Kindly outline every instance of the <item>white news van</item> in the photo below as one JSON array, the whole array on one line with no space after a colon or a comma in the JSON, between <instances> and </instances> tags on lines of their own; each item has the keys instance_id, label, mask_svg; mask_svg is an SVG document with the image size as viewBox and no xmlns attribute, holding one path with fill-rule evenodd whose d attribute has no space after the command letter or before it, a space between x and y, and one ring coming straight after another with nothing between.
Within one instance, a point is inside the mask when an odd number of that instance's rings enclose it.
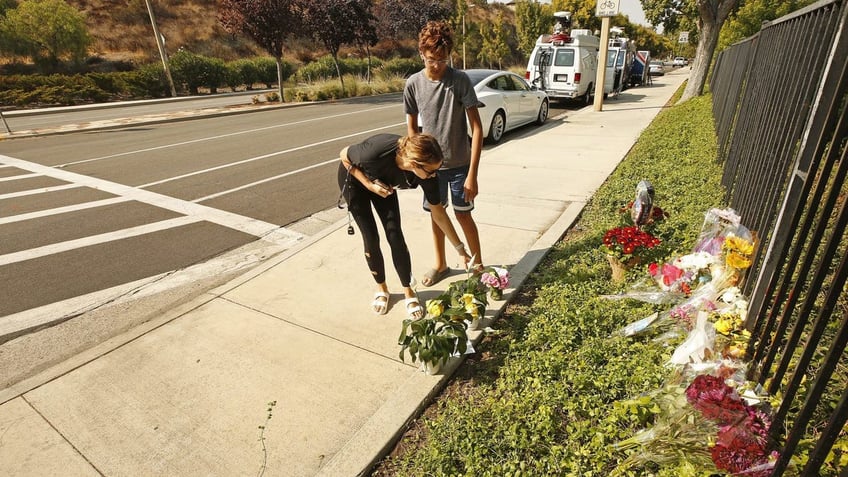
<instances>
[{"instance_id":1,"label":"white news van","mask_svg":"<svg viewBox=\"0 0 848 477\"><path fill-rule=\"evenodd\" d=\"M624 30L614 27L610 29L611 38L609 40L607 62L607 69L605 75L605 82L607 87L619 93L630 86L630 75L636 55L636 48L635 43L631 40L621 36Z\"/></svg>"},{"instance_id":2,"label":"white news van","mask_svg":"<svg viewBox=\"0 0 848 477\"><path fill-rule=\"evenodd\" d=\"M525 77L531 85L546 92L550 99L579 99L590 105L593 101L598 63L598 54L601 40L586 30L573 29L568 33L557 28L553 35L540 35L530 56ZM604 95L612 91L612 87L604 89ZM560 14L566 12L558 12L555 17L560 18Z\"/></svg>"}]
</instances>

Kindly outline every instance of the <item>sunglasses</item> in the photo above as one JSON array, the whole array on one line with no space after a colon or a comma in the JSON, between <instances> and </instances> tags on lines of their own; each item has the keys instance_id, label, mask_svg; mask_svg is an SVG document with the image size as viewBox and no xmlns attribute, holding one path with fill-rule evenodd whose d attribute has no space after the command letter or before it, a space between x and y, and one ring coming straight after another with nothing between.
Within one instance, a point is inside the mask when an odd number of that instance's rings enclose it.
<instances>
[{"instance_id":1,"label":"sunglasses","mask_svg":"<svg viewBox=\"0 0 848 477\"><path fill-rule=\"evenodd\" d=\"M435 176L438 171L438 168L437 168L433 170L428 169L421 165L417 163L414 164L428 176L426 177L431 177Z\"/></svg>"}]
</instances>

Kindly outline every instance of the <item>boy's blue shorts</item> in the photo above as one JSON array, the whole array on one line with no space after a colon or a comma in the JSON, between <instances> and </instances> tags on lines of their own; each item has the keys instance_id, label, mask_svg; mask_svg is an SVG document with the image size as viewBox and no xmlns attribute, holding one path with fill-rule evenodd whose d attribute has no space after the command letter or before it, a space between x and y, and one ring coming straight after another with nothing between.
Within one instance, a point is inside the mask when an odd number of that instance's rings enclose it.
<instances>
[{"instance_id":1,"label":"boy's blue shorts","mask_svg":"<svg viewBox=\"0 0 848 477\"><path fill-rule=\"evenodd\" d=\"M437 172L437 176L439 185L439 191L441 204L446 208L448 204L448 191L450 191L450 201L455 212L470 212L474 209L474 205L473 201L467 202L464 197L464 183L468 175L470 165L447 169L441 169ZM430 205L424 198L423 205L424 210L430 211Z\"/></svg>"}]
</instances>

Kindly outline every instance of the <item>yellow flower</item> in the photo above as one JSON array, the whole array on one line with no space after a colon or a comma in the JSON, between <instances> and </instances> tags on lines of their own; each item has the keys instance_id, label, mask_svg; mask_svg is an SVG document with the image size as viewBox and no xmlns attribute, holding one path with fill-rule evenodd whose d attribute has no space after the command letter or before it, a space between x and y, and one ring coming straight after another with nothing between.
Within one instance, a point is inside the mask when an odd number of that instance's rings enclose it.
<instances>
[{"instance_id":1,"label":"yellow flower","mask_svg":"<svg viewBox=\"0 0 848 477\"><path fill-rule=\"evenodd\" d=\"M715 324L715 331L723 335L728 335L733 329L733 325L731 321L726 319L722 316Z\"/></svg>"},{"instance_id":2,"label":"yellow flower","mask_svg":"<svg viewBox=\"0 0 848 477\"><path fill-rule=\"evenodd\" d=\"M727 255L726 262L729 267L737 269L746 269L751 266L752 262L751 259L738 253L734 251L729 251Z\"/></svg>"},{"instance_id":3,"label":"yellow flower","mask_svg":"<svg viewBox=\"0 0 848 477\"><path fill-rule=\"evenodd\" d=\"M427 301L426 306L428 314L435 318L441 316L444 310L444 306L441 300L432 299Z\"/></svg>"},{"instance_id":4,"label":"yellow flower","mask_svg":"<svg viewBox=\"0 0 848 477\"><path fill-rule=\"evenodd\" d=\"M478 318L478 309L476 301L473 294L467 293L462 295L461 300L464 306L466 313L470 314L474 318Z\"/></svg>"},{"instance_id":5,"label":"yellow flower","mask_svg":"<svg viewBox=\"0 0 848 477\"><path fill-rule=\"evenodd\" d=\"M753 252L754 248L754 244L746 239L736 236L730 236L725 239L724 246L725 248L731 251L735 251L741 254L746 256L750 256Z\"/></svg>"}]
</instances>

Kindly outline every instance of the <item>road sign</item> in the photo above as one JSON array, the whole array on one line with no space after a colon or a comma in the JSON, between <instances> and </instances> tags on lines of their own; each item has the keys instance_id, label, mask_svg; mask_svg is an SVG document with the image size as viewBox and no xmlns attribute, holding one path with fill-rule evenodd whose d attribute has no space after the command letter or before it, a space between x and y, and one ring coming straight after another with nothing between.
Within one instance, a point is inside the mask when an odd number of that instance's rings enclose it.
<instances>
[{"instance_id":1,"label":"road sign","mask_svg":"<svg viewBox=\"0 0 848 477\"><path fill-rule=\"evenodd\" d=\"M620 0L597 0L596 9L596 17L610 17L614 16L618 14L620 9Z\"/></svg>"},{"instance_id":2,"label":"road sign","mask_svg":"<svg viewBox=\"0 0 848 477\"><path fill-rule=\"evenodd\" d=\"M689 33L688 31L684 31L679 33L678 43L689 43Z\"/></svg>"}]
</instances>

